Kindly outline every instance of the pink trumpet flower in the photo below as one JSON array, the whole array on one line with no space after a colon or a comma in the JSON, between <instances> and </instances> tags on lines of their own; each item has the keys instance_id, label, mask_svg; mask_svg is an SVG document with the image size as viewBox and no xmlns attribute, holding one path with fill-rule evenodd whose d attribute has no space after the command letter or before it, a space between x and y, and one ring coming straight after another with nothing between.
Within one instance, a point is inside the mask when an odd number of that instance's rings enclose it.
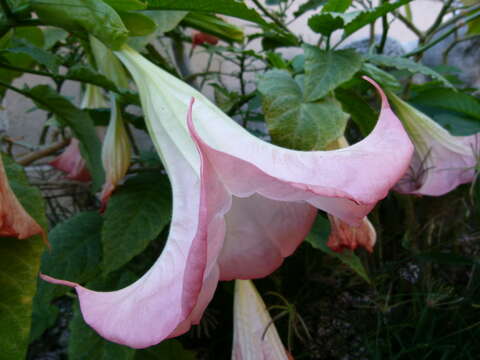
<instances>
[{"instance_id":1,"label":"pink trumpet flower","mask_svg":"<svg viewBox=\"0 0 480 360\"><path fill-rule=\"evenodd\" d=\"M91 178L90 174L85 161L82 157L80 152L79 141L73 137L71 142L59 156L49 163L50 165L66 173L66 178L72 180L83 182L89 182ZM81 109L107 107L107 105L99 87L93 85L87 84L81 105Z\"/></svg>"},{"instance_id":2,"label":"pink trumpet flower","mask_svg":"<svg viewBox=\"0 0 480 360\"><path fill-rule=\"evenodd\" d=\"M197 324L213 295L219 280L248 279L267 276L281 265L284 258L293 252L309 232L318 208L328 212L351 224L358 224L380 199L384 198L407 168L414 149L400 122L390 109L386 98L380 88L370 80L382 95L382 110L376 127L368 137L353 146L338 150L305 152L286 149L261 141L231 119L195 89L159 68L130 48L124 47L117 55L130 72L137 84L148 129L170 179L173 196L173 213L168 240L158 260L144 276L126 288L111 292L95 292L69 281L59 280L43 275L46 281L74 287L79 297L81 311L86 322L108 340L141 349L186 332L192 324ZM194 108L192 98L196 100Z\"/></svg>"},{"instance_id":3,"label":"pink trumpet flower","mask_svg":"<svg viewBox=\"0 0 480 360\"><path fill-rule=\"evenodd\" d=\"M123 179L130 165L131 153L131 146L119 108L114 95L111 95L111 115L109 123L102 147L102 159L104 168L106 172L106 179L101 194L101 211L105 209L108 199L118 183Z\"/></svg>"},{"instance_id":4,"label":"pink trumpet flower","mask_svg":"<svg viewBox=\"0 0 480 360\"><path fill-rule=\"evenodd\" d=\"M390 91L388 95L394 105L401 120L415 147L415 151L408 171L397 184L394 189L400 192L419 195L440 196L446 194L462 184L469 183L474 180L480 153L480 134L468 136L454 136L426 115L399 98Z\"/></svg>"},{"instance_id":5,"label":"pink trumpet flower","mask_svg":"<svg viewBox=\"0 0 480 360\"><path fill-rule=\"evenodd\" d=\"M233 343L232 360L286 360L293 359L287 352L284 347L278 334L274 324L263 301L255 287L250 280L235 280L234 310L234 336Z\"/></svg>"},{"instance_id":6,"label":"pink trumpet flower","mask_svg":"<svg viewBox=\"0 0 480 360\"><path fill-rule=\"evenodd\" d=\"M17 199L10 186L7 178L3 163L2 157L0 154L0 237L15 237L19 239L25 239L37 234L41 234L45 242L47 241L44 230L42 228L26 211Z\"/></svg>"},{"instance_id":7,"label":"pink trumpet flower","mask_svg":"<svg viewBox=\"0 0 480 360\"><path fill-rule=\"evenodd\" d=\"M89 182L91 179L91 177L85 161L82 157L80 152L79 143L78 139L72 138L69 145L65 149L62 154L49 163L50 165L66 173L66 178L72 180L83 182Z\"/></svg>"}]
</instances>

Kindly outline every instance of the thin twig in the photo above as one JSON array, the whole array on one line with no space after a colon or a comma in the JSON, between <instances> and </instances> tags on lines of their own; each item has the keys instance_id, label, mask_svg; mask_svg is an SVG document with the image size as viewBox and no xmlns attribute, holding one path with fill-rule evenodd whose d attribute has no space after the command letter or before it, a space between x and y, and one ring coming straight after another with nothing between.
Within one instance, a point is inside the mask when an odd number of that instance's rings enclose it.
<instances>
[{"instance_id":1,"label":"thin twig","mask_svg":"<svg viewBox=\"0 0 480 360\"><path fill-rule=\"evenodd\" d=\"M17 160L17 163L23 166L29 165L35 161L42 158L49 156L68 145L71 139L66 139L46 147L30 153L20 159Z\"/></svg>"}]
</instances>

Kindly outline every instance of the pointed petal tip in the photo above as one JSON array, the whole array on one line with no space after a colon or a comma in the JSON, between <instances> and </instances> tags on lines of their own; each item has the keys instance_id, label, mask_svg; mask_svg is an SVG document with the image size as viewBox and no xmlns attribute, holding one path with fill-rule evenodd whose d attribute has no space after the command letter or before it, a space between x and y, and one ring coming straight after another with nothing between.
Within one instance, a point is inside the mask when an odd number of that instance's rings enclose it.
<instances>
[{"instance_id":1,"label":"pointed petal tip","mask_svg":"<svg viewBox=\"0 0 480 360\"><path fill-rule=\"evenodd\" d=\"M76 283L65 280L60 280L47 275L42 273L39 273L39 277L43 280L52 284L68 286L74 288L75 288L80 285Z\"/></svg>"},{"instance_id":2,"label":"pointed petal tip","mask_svg":"<svg viewBox=\"0 0 480 360\"><path fill-rule=\"evenodd\" d=\"M362 76L362 79L366 80L368 82L375 87L381 98L382 105L382 109L385 108L390 109L390 105L386 96L383 90L378 83L369 77L367 76Z\"/></svg>"}]
</instances>

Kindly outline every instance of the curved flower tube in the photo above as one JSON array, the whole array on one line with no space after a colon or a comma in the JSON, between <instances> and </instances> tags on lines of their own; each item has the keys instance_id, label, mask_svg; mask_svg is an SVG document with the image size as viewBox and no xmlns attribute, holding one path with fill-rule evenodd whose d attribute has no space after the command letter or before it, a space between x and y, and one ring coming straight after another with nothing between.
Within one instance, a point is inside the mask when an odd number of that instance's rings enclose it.
<instances>
[{"instance_id":1,"label":"curved flower tube","mask_svg":"<svg viewBox=\"0 0 480 360\"><path fill-rule=\"evenodd\" d=\"M131 145L125 127L118 104L116 102L115 95L111 94L111 114L109 123L104 140L102 148L102 159L104 168L106 172L106 176L105 183L102 189L101 196L101 210L103 211L110 196L118 183L126 174L130 164L131 156Z\"/></svg>"},{"instance_id":2,"label":"curved flower tube","mask_svg":"<svg viewBox=\"0 0 480 360\"><path fill-rule=\"evenodd\" d=\"M251 280L235 280L234 310L234 334L233 343L232 360L288 360L292 358L287 353L283 345L272 320L261 297L253 284Z\"/></svg>"},{"instance_id":3,"label":"curved flower tube","mask_svg":"<svg viewBox=\"0 0 480 360\"><path fill-rule=\"evenodd\" d=\"M117 55L131 73L137 84L146 118L147 127L171 181L173 197L173 212L169 236L164 250L152 268L138 281L123 289L111 292L95 292L71 282L43 276L47 281L74 287L78 294L82 313L86 322L107 339L136 348L148 347L163 340L186 332L192 324L198 323L205 308L211 299L219 280L262 278L279 267L285 257L290 255L309 232L318 207L351 224L357 224L399 179L410 163L413 146L399 121L390 109L386 97L382 94L382 110L377 126L366 139L350 147L333 151L301 152L281 148L257 139L231 119L193 88L157 67L130 48L123 48ZM192 98L196 99L195 108L191 103Z\"/></svg>"},{"instance_id":4,"label":"curved flower tube","mask_svg":"<svg viewBox=\"0 0 480 360\"><path fill-rule=\"evenodd\" d=\"M395 187L397 191L404 193L434 196L441 196L451 191L461 184L469 183L474 180L480 156L480 133L469 136L454 136L426 115L399 98L394 94L389 92L388 95L395 107L401 120L415 147L415 152L408 171Z\"/></svg>"},{"instance_id":5,"label":"curved flower tube","mask_svg":"<svg viewBox=\"0 0 480 360\"><path fill-rule=\"evenodd\" d=\"M8 182L1 154L0 156L0 237L15 237L19 239L25 239L37 234L41 234L46 242L45 233L41 226L27 213L14 194Z\"/></svg>"}]
</instances>

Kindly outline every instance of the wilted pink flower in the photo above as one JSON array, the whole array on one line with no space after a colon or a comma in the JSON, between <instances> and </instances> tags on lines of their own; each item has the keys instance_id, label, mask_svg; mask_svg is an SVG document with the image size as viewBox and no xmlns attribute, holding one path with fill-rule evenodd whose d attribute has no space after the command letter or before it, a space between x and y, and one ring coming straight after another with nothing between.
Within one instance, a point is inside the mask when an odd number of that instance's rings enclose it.
<instances>
[{"instance_id":1,"label":"wilted pink flower","mask_svg":"<svg viewBox=\"0 0 480 360\"><path fill-rule=\"evenodd\" d=\"M408 167L413 149L412 144L382 93L382 111L377 125L369 136L357 144L340 150L307 152L285 149L262 141L249 133L193 88L154 65L130 48L124 48L118 55L137 83L150 134L164 164L172 185L173 211L169 237L161 255L151 269L140 279L126 288L111 292L92 291L72 282L43 277L50 282L71 286L76 289L85 321L107 339L136 348L147 347L186 332L192 324L198 323L205 308L211 299L219 280L262 278L279 267L285 257L290 255L307 235L319 208L351 224L358 224L380 199L384 197ZM192 111L191 97L197 100Z\"/></svg>"},{"instance_id":2,"label":"wilted pink flower","mask_svg":"<svg viewBox=\"0 0 480 360\"><path fill-rule=\"evenodd\" d=\"M415 151L408 171L395 187L398 192L422 195L439 196L444 195L462 184L472 182L475 176L480 155L480 134L468 136L453 136L433 120L392 93L388 94L394 105L401 120L415 147Z\"/></svg>"},{"instance_id":3,"label":"wilted pink flower","mask_svg":"<svg viewBox=\"0 0 480 360\"><path fill-rule=\"evenodd\" d=\"M217 44L219 40L219 38L213 35L198 31L194 31L192 35L192 48L194 48L199 45L206 43L213 45Z\"/></svg>"},{"instance_id":4,"label":"wilted pink flower","mask_svg":"<svg viewBox=\"0 0 480 360\"><path fill-rule=\"evenodd\" d=\"M44 230L41 227L26 211L20 203L11 189L6 174L3 163L2 157L0 154L0 237L15 237L19 239L25 239L37 234L41 234L46 242Z\"/></svg>"},{"instance_id":5,"label":"wilted pink flower","mask_svg":"<svg viewBox=\"0 0 480 360\"><path fill-rule=\"evenodd\" d=\"M109 123L102 147L102 158L103 164L106 174L106 179L101 194L101 208L103 211L109 198L119 181L121 181L127 172L130 164L131 156L131 146L119 108L114 95L112 95L111 104L111 114Z\"/></svg>"},{"instance_id":6,"label":"wilted pink flower","mask_svg":"<svg viewBox=\"0 0 480 360\"><path fill-rule=\"evenodd\" d=\"M255 287L250 280L235 280L234 310L234 334L233 343L232 360L287 360L292 359L286 351L283 345L273 322L263 301Z\"/></svg>"},{"instance_id":7,"label":"wilted pink flower","mask_svg":"<svg viewBox=\"0 0 480 360\"><path fill-rule=\"evenodd\" d=\"M72 180L83 182L88 182L91 180L91 176L86 164L86 162L82 157L79 146L80 144L78 140L74 138L72 138L70 143L60 155L52 161L51 160L50 165L67 174L65 178ZM82 109L98 108L107 107L103 96L99 87L93 85L87 84L83 97L81 105Z\"/></svg>"},{"instance_id":8,"label":"wilted pink flower","mask_svg":"<svg viewBox=\"0 0 480 360\"><path fill-rule=\"evenodd\" d=\"M334 251L341 252L346 249L354 250L359 246L364 247L367 251L372 252L376 241L376 233L374 228L366 216L358 226L353 226L345 222L334 216L329 215L328 217L331 225L331 232L328 239L327 246Z\"/></svg>"},{"instance_id":9,"label":"wilted pink flower","mask_svg":"<svg viewBox=\"0 0 480 360\"><path fill-rule=\"evenodd\" d=\"M72 180L84 182L89 182L91 179L91 177L85 161L82 157L80 153L79 142L76 138L72 138L69 145L65 149L57 158L50 162L50 165L66 173L66 178Z\"/></svg>"}]
</instances>

